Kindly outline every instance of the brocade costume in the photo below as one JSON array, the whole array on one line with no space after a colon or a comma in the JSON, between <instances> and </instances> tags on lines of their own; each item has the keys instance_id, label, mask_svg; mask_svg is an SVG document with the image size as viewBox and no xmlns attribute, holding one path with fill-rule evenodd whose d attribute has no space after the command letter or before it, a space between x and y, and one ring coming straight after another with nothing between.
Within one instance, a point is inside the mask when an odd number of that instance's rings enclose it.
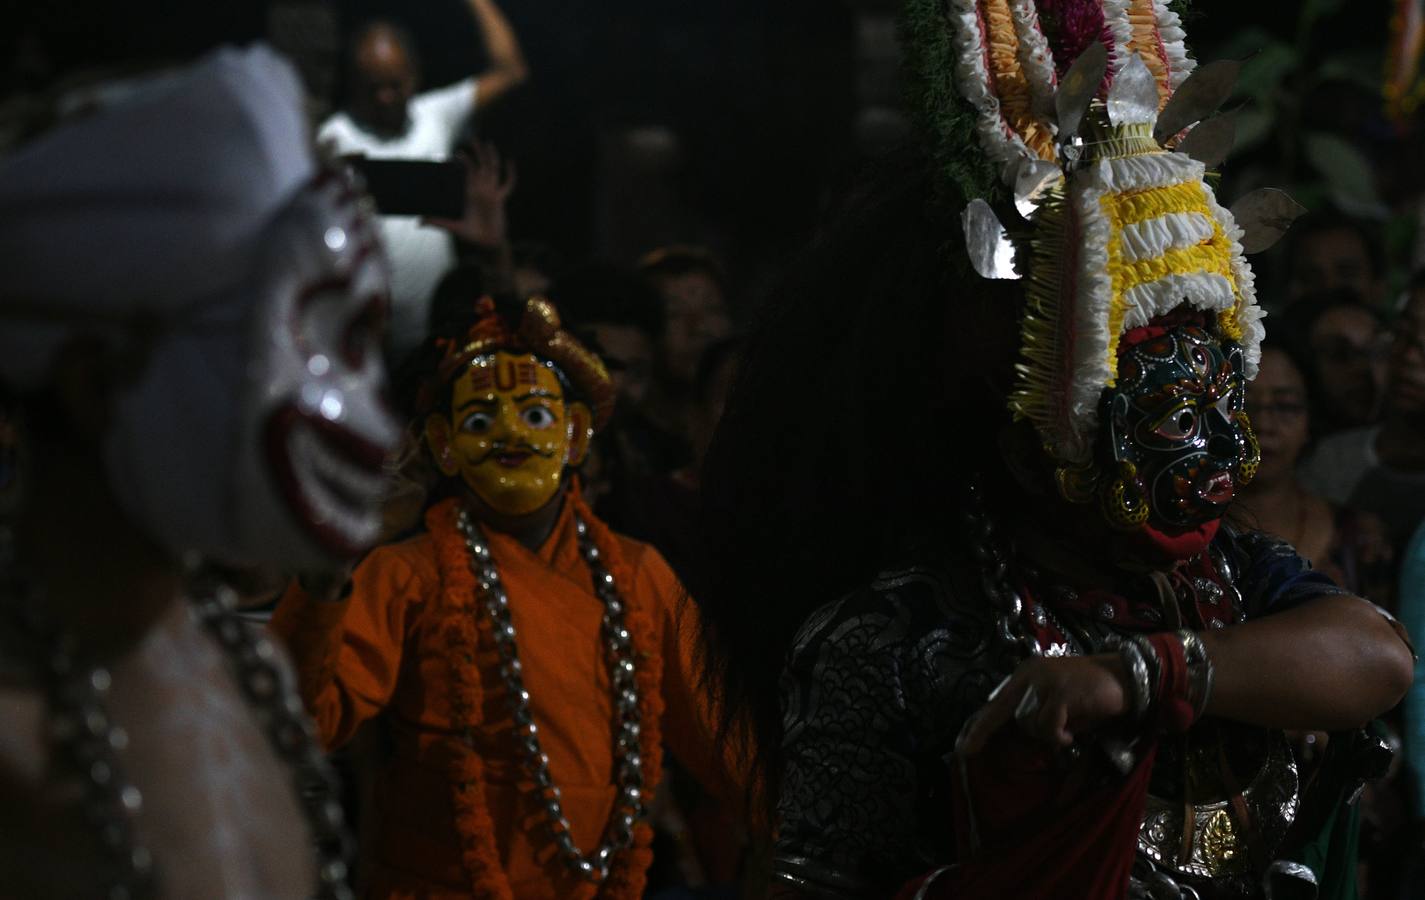
<instances>
[{"instance_id":1,"label":"brocade costume","mask_svg":"<svg viewBox=\"0 0 1425 900\"><path fill-rule=\"evenodd\" d=\"M785 774L775 866L778 876L816 897L887 897L914 877L976 854L974 866L997 884L998 896L1122 897L1130 874L1098 842L1116 829L1136 831L1143 812L1143 792L1092 743L1073 755L1062 753L1009 732L969 764L974 811L965 817L962 772L952 749L964 724L1021 657L998 637L998 617L980 585L980 565L948 539L928 544L903 566L883 573L863 589L823 607L800 629L783 680ZM1045 655L1085 654L1111 649L1119 636L1171 627L1210 628L1278 612L1339 590L1276 538L1224 529L1205 553L1168 575L1091 568L1073 561L1069 547L1039 541L1009 577L1026 602L1025 618ZM1241 733L1253 747L1233 770L1243 785L1255 784L1248 801L1265 804L1256 822L1271 829L1277 843L1299 804L1296 768L1264 731ZM1132 746L1134 765L1156 763L1150 792L1179 805L1184 798L1170 795L1181 760L1182 736L1157 735ZM1245 831L1231 821L1213 862L1221 895L1198 883L1202 896L1257 896L1222 853L1232 849L1245 862ZM1160 854L1179 837L1167 823L1144 823L1139 849ZM1119 816L1101 814L1103 799L1126 805Z\"/></svg>"},{"instance_id":2,"label":"brocade costume","mask_svg":"<svg viewBox=\"0 0 1425 900\"><path fill-rule=\"evenodd\" d=\"M909 74L938 179L959 215L963 293L974 293L973 277L1022 281L1017 352L1004 362L1006 420L985 423L986 432L1015 436L1043 456L1006 463L996 495L967 490L966 533L940 535L900 567L807 618L793 644L782 684L784 773L776 875L797 896L1052 900L1110 900L1354 896L1353 813L1341 802L1378 761L1363 733L1338 735L1327 761L1303 775L1282 733L1203 717L1213 692L1212 632L1344 593L1280 542L1223 525L1234 495L1255 477L1261 454L1245 404L1265 333L1247 255L1269 246L1300 209L1280 192L1264 191L1229 208L1218 202L1209 172L1213 129L1197 130L1230 94L1236 63L1199 67L1188 53L1177 4L1153 0L906 0ZM1121 692L1108 700L1084 667L1042 657L1098 656ZM1082 710L1039 694L1073 690Z\"/></svg>"}]
</instances>

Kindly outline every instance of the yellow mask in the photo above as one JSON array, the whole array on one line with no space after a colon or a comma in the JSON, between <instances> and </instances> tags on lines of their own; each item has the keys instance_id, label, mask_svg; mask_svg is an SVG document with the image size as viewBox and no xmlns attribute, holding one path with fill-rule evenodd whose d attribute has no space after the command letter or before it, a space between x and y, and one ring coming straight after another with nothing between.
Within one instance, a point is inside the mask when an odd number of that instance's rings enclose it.
<instances>
[{"instance_id":1,"label":"yellow mask","mask_svg":"<svg viewBox=\"0 0 1425 900\"><path fill-rule=\"evenodd\" d=\"M443 475L460 477L483 503L502 516L521 516L536 512L552 500L563 487L565 467L581 463L591 435L591 413L584 403L566 401L564 388L554 369L533 355L501 351L476 358L454 381L449 413L431 413L426 422L426 437Z\"/></svg>"}]
</instances>

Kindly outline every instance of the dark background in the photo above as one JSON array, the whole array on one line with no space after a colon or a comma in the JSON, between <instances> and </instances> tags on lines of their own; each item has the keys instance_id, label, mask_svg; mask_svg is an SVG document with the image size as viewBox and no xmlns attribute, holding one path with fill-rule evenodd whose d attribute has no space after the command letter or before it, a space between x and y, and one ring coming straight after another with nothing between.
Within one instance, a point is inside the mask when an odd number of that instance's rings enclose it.
<instances>
[{"instance_id":1,"label":"dark background","mask_svg":"<svg viewBox=\"0 0 1425 900\"><path fill-rule=\"evenodd\" d=\"M475 124L520 166L520 186L511 203L513 237L546 242L573 259L591 254L625 262L661 243L704 243L724 257L732 274L734 306L765 287L811 232L825 204L853 179L861 161L903 138L908 129L898 110L895 0L562 0L558 3L504 0L531 64L532 80ZM4 0L13 29L0 28L0 51L8 64L0 97L33 92L78 69L148 58L186 58L224 40L272 39L298 58L313 93L316 114L339 100L344 37L369 16L387 16L406 23L420 45L428 88L448 83L482 68L478 39L464 0L275 0L229 3L216 11L207 4L152 0L124 4L73 0L20 5ZM1380 47L1386 30L1386 3L1330 16L1309 35L1298 34L1295 17L1269 14L1266 4L1202 0L1189 18L1190 45L1207 60L1225 40L1250 49L1261 34L1339 46ZM1323 9L1343 6L1334 0L1314 0Z\"/></svg>"},{"instance_id":2,"label":"dark background","mask_svg":"<svg viewBox=\"0 0 1425 900\"><path fill-rule=\"evenodd\" d=\"M504 6L523 42L533 75L529 84L478 121L479 130L519 163L520 185L511 205L512 229L517 237L548 242L571 256L594 254L626 261L664 242L708 243L724 256L742 282L758 280L797 245L811 227L825 189L853 162L857 80L853 10L848 4L811 0L720 0L714 3L659 0L570 0L556 4L513 1ZM348 23L373 15L399 15L421 40L428 85L461 78L479 66L478 39L462 0L407 5L366 0L344 9Z\"/></svg>"}]
</instances>

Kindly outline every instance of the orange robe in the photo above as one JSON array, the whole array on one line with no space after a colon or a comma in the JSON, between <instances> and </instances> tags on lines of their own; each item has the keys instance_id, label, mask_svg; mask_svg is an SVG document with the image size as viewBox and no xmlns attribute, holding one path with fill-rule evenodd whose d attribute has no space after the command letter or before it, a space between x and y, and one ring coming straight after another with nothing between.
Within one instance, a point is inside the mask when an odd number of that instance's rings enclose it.
<instances>
[{"instance_id":1,"label":"orange robe","mask_svg":"<svg viewBox=\"0 0 1425 900\"><path fill-rule=\"evenodd\" d=\"M284 596L271 625L293 654L302 693L328 747L342 746L365 720L384 712L394 744L393 756L377 780L374 846L364 848L370 878L365 897L441 899L473 896L456 822L452 762L465 748L452 712L453 664L436 540L427 532L401 543L378 548L354 571L350 598L338 602L313 600L294 584ZM577 846L586 853L599 845L613 805L613 705L601 631L603 603L597 598L575 534L572 503L567 503L550 537L536 553L500 532L485 532L507 594L532 713ZM483 634L474 659L483 693L482 720L473 733L473 745L483 764L485 790L499 859L516 899L593 898L595 887L572 876L556 854L543 811L522 768L496 650ZM632 584L617 584L628 608L648 610L656 649L635 645L639 666L660 658L663 744L716 795L729 796L731 782L712 741L713 730L695 678L696 614L672 572L654 548L617 535ZM645 771L650 785L659 773Z\"/></svg>"}]
</instances>

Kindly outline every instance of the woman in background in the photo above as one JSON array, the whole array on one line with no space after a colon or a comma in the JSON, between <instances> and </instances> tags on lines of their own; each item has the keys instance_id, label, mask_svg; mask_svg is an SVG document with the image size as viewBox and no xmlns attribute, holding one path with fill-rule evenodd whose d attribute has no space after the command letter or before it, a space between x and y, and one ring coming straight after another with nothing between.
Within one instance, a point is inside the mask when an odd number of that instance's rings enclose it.
<instances>
[{"instance_id":1,"label":"woman in background","mask_svg":"<svg viewBox=\"0 0 1425 900\"><path fill-rule=\"evenodd\" d=\"M1336 505L1312 493L1298 478L1296 466L1310 442L1314 396L1309 392L1305 371L1286 347L1269 339L1263 347L1260 369L1248 401L1263 455L1257 477L1239 498L1238 514L1250 526L1285 539L1297 552L1339 585L1388 609L1394 609L1393 552L1383 523L1372 514Z\"/></svg>"}]
</instances>

